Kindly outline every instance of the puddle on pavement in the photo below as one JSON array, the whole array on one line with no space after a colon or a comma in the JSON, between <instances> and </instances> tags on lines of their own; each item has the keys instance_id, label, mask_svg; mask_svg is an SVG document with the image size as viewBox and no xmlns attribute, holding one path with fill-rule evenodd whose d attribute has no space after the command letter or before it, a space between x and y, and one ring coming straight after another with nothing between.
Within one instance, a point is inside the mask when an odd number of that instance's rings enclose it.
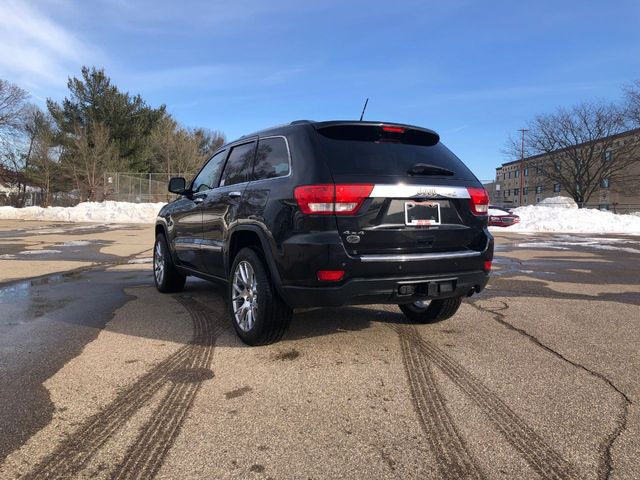
<instances>
[{"instance_id":1,"label":"puddle on pavement","mask_svg":"<svg viewBox=\"0 0 640 480\"><path fill-rule=\"evenodd\" d=\"M3 287L0 287L0 303L9 303L18 299L22 299L32 296L32 288L45 285L53 285L81 279L84 273L85 272L75 272L71 272L49 275L33 279L15 282Z\"/></svg>"},{"instance_id":2,"label":"puddle on pavement","mask_svg":"<svg viewBox=\"0 0 640 480\"><path fill-rule=\"evenodd\" d=\"M555 275L557 272L540 270L540 267L549 266L551 262L531 260L524 261L516 259L498 256L493 259L493 265L500 268L492 270L491 275L496 276L500 276L510 274L541 275L539 276Z\"/></svg>"}]
</instances>

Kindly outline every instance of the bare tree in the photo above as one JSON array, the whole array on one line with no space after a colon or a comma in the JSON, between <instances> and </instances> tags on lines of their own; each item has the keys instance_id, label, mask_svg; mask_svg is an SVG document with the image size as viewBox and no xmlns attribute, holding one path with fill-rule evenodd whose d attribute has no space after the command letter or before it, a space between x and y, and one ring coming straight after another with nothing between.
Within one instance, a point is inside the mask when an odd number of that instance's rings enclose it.
<instances>
[{"instance_id":1,"label":"bare tree","mask_svg":"<svg viewBox=\"0 0 640 480\"><path fill-rule=\"evenodd\" d=\"M638 162L640 132L629 132L629 125L623 109L611 104L583 103L568 109L561 108L552 114L538 116L529 124L524 146L527 168L542 177L545 185L558 184L582 207L601 188L633 181L627 174L628 167ZM521 147L519 139L512 138L508 142L506 152L508 156L515 160L520 158Z\"/></svg>"},{"instance_id":2,"label":"bare tree","mask_svg":"<svg viewBox=\"0 0 640 480\"><path fill-rule=\"evenodd\" d=\"M118 150L110 138L108 127L100 123L92 123L88 128L76 126L73 141L75 155L71 158L68 166L72 173L76 185L82 196L83 200L90 201L101 200L104 194L104 174L108 171L119 171L122 167L122 160L118 154Z\"/></svg>"},{"instance_id":3,"label":"bare tree","mask_svg":"<svg viewBox=\"0 0 640 480\"><path fill-rule=\"evenodd\" d=\"M4 138L8 135L12 134L16 131L19 131L22 125L29 96L29 94L18 86L0 78L0 137Z\"/></svg>"},{"instance_id":4,"label":"bare tree","mask_svg":"<svg viewBox=\"0 0 640 480\"><path fill-rule=\"evenodd\" d=\"M42 206L49 206L51 202L51 195L55 189L55 185L59 184L57 176L61 170L58 161L60 149L56 141L56 133L53 126L53 119L47 114L36 108L30 114L25 130L30 141L25 162L25 174L29 184L39 188L42 195Z\"/></svg>"},{"instance_id":5,"label":"bare tree","mask_svg":"<svg viewBox=\"0 0 640 480\"><path fill-rule=\"evenodd\" d=\"M220 133L201 130L191 131L178 125L172 117L166 115L159 123L149 139L153 158L151 168L156 171L166 172L168 177L179 174L188 174L195 173L203 163L224 140Z\"/></svg>"},{"instance_id":6,"label":"bare tree","mask_svg":"<svg viewBox=\"0 0 640 480\"><path fill-rule=\"evenodd\" d=\"M625 94L625 112L629 122L636 127L640 127L640 80L636 80L633 84L628 85L624 88Z\"/></svg>"}]
</instances>

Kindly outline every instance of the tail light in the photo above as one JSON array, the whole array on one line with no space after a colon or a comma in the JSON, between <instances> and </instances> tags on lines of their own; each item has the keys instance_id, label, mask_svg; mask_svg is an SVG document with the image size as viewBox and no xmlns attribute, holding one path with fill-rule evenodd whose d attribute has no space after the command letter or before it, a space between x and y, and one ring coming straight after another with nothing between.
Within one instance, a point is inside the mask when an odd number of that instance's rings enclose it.
<instances>
[{"instance_id":1,"label":"tail light","mask_svg":"<svg viewBox=\"0 0 640 480\"><path fill-rule=\"evenodd\" d=\"M294 191L295 198L302 212L306 214L326 214L347 215L356 213L359 209L363 202L370 194L373 189L373 184L322 184L320 185L309 185L296 187Z\"/></svg>"},{"instance_id":2,"label":"tail light","mask_svg":"<svg viewBox=\"0 0 640 480\"><path fill-rule=\"evenodd\" d=\"M470 204L473 215L487 215L488 212L489 198L485 188L469 187L467 189L470 196Z\"/></svg>"},{"instance_id":3,"label":"tail light","mask_svg":"<svg viewBox=\"0 0 640 480\"><path fill-rule=\"evenodd\" d=\"M487 261L489 260L485 261L484 262L483 268L485 272L490 272L490 271L492 267L492 261Z\"/></svg>"}]
</instances>

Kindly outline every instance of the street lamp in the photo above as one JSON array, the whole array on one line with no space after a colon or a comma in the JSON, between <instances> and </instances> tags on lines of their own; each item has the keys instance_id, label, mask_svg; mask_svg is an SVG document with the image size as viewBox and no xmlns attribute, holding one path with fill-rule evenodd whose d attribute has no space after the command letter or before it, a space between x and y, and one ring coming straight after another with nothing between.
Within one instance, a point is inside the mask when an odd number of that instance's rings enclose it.
<instances>
[{"instance_id":1,"label":"street lamp","mask_svg":"<svg viewBox=\"0 0 640 480\"><path fill-rule=\"evenodd\" d=\"M518 129L521 133L521 150L520 173L520 178L519 201L519 206L523 206L522 205L524 186L524 143L525 133L529 129Z\"/></svg>"}]
</instances>

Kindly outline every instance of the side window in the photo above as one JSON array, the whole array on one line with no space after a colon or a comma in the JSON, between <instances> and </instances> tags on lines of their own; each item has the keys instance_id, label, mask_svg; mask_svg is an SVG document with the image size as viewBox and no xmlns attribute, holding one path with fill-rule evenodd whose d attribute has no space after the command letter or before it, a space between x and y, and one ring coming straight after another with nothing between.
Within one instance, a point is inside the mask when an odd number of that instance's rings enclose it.
<instances>
[{"instance_id":1,"label":"side window","mask_svg":"<svg viewBox=\"0 0 640 480\"><path fill-rule=\"evenodd\" d=\"M278 137L274 138L268 138L259 140L257 151L253 177L255 180L280 177L288 175L289 171L289 155L286 142L283 138Z\"/></svg>"},{"instance_id":2,"label":"side window","mask_svg":"<svg viewBox=\"0 0 640 480\"><path fill-rule=\"evenodd\" d=\"M193 192L200 192L217 187L220 174L227 151L225 150L213 156L193 181L192 188Z\"/></svg>"},{"instance_id":3,"label":"side window","mask_svg":"<svg viewBox=\"0 0 640 480\"><path fill-rule=\"evenodd\" d=\"M220 186L226 186L244 182L247 181L252 166L256 143L254 142L249 143L236 146L231 151L224 170L220 184Z\"/></svg>"}]
</instances>

